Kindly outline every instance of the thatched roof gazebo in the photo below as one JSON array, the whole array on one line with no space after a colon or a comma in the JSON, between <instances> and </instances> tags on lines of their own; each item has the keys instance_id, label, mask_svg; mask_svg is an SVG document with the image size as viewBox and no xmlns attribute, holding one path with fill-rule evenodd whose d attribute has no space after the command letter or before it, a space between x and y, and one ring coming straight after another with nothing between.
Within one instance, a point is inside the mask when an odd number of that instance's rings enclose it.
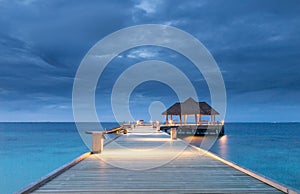
<instances>
[{"instance_id":1,"label":"thatched roof gazebo","mask_svg":"<svg viewBox=\"0 0 300 194\"><path fill-rule=\"evenodd\" d=\"M173 121L172 115L176 115L180 117L180 124L182 124L182 115L184 118L184 124L186 124L187 116L195 116L195 123L197 124L201 124L202 120L201 119L202 115L211 116L211 121L210 119L211 124L216 122L215 117L215 115L219 115L219 113L209 105L205 102L197 102L192 98L188 98L186 101L182 102L177 102L175 103L165 111L161 115L166 115L166 124L172 124L172 119ZM169 115L170 117L170 123L169 120Z\"/></svg>"}]
</instances>

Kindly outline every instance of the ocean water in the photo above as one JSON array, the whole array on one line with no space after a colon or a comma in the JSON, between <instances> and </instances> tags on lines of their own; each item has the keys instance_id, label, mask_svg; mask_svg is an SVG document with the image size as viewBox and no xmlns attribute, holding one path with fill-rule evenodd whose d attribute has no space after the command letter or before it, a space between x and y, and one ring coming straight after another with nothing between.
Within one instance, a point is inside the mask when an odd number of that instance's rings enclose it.
<instances>
[{"instance_id":1,"label":"ocean water","mask_svg":"<svg viewBox=\"0 0 300 194\"><path fill-rule=\"evenodd\" d=\"M225 128L225 135L217 140L210 150L213 153L221 157L260 174L292 188L300 190L300 123L226 123ZM203 137L188 137L188 140L194 145L199 147Z\"/></svg>"},{"instance_id":2,"label":"ocean water","mask_svg":"<svg viewBox=\"0 0 300 194\"><path fill-rule=\"evenodd\" d=\"M0 194L12 193L22 188L44 176L52 171L82 154L88 151L88 149L81 139L74 123L0 123ZM224 126L226 135L218 139L211 148L210 151L224 158L234 162L242 166L294 188L300 190L300 123L228 123ZM203 137L188 137L195 146L200 146ZM108 129L116 126L116 123L104 123L103 126Z\"/></svg>"},{"instance_id":3,"label":"ocean water","mask_svg":"<svg viewBox=\"0 0 300 194\"><path fill-rule=\"evenodd\" d=\"M78 132L74 123L0 123L0 194L13 193L17 191L51 172L52 171L67 163L89 150L83 142ZM108 129L111 128L116 127L117 123L106 123L102 126Z\"/></svg>"}]
</instances>

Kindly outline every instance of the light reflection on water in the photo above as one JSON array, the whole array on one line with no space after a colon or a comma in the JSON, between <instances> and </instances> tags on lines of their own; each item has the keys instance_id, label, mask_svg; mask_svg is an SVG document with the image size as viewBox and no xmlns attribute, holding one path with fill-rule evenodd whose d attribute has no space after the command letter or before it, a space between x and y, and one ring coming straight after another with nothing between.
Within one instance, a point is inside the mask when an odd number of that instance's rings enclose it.
<instances>
[{"instance_id":1,"label":"light reflection on water","mask_svg":"<svg viewBox=\"0 0 300 194\"><path fill-rule=\"evenodd\" d=\"M225 135L219 138L209 150L213 153L225 159L263 175L275 180L281 183L300 190L300 123L230 123L225 125ZM193 137L183 137L183 139L189 141L194 145L198 147L202 147L203 141L210 140L210 137Z\"/></svg>"},{"instance_id":2,"label":"light reflection on water","mask_svg":"<svg viewBox=\"0 0 300 194\"><path fill-rule=\"evenodd\" d=\"M229 136L225 135L223 136L218 140L219 144L222 149L220 151L220 155L224 156L228 154L227 151L228 150L227 145L227 139L228 141L227 137Z\"/></svg>"},{"instance_id":3,"label":"light reflection on water","mask_svg":"<svg viewBox=\"0 0 300 194\"><path fill-rule=\"evenodd\" d=\"M0 193L12 193L45 175L51 171L70 161L87 150L76 129L75 123L0 123ZM217 140L210 149L210 151L226 159L234 162L242 166L278 181L279 182L294 187L300 191L300 123L233 123L225 125L225 135ZM200 147L200 145L211 145L215 137L186 137L182 138L190 141L194 145ZM115 127L113 124L108 124L106 128Z\"/></svg>"}]
</instances>

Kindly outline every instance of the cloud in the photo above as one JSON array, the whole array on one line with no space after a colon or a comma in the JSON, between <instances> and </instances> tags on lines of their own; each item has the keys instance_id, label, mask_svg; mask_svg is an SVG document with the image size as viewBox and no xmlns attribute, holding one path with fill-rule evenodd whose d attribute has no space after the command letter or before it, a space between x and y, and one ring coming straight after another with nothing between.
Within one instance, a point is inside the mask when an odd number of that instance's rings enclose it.
<instances>
[{"instance_id":1,"label":"cloud","mask_svg":"<svg viewBox=\"0 0 300 194\"><path fill-rule=\"evenodd\" d=\"M136 57L143 58L151 58L155 56L155 54L151 52L143 51L136 51L134 52L133 52L127 55L127 57L132 58L138 58Z\"/></svg>"},{"instance_id":2,"label":"cloud","mask_svg":"<svg viewBox=\"0 0 300 194\"><path fill-rule=\"evenodd\" d=\"M134 49L130 50L125 56L120 55L123 57L124 57L135 59L151 59L156 58L160 56L160 53L162 49L156 48L143 47L143 48Z\"/></svg>"},{"instance_id":3,"label":"cloud","mask_svg":"<svg viewBox=\"0 0 300 194\"><path fill-rule=\"evenodd\" d=\"M241 3L235 0L229 1L200 1L196 0L186 1L177 0L167 1L152 1L144 0L122 1L88 1L90 2L59 0L28 0L24 1L14 0L1 0L0 5L0 23L1 27L0 40L0 97L3 111L17 110L22 113L34 110L42 114L47 115L46 107L70 107L73 80L78 66L83 57L96 42L112 32L128 26L149 23L155 23L175 26L190 33L201 41L214 56L223 74L227 89L230 104L236 115L241 111L238 107L245 102L241 99L251 99L251 106L280 102L287 105L294 104L298 106L300 80L299 76L300 68L299 60L300 52L300 41L298 37L300 33L300 5L298 1L260 0L246 0ZM107 84L99 87L105 95L109 94L110 90L115 78L124 70L134 63L150 59L164 60L173 64L182 69L195 83L199 84L199 93L206 98L208 95L205 83L189 62L176 54L160 48L147 48L143 47L131 50L122 54L112 62L111 67L106 70L103 78ZM149 96L154 100L163 90L158 90L150 94L139 90L138 94ZM69 112L59 112L72 115L70 109L62 109ZM49 117L53 118L53 113L49 113ZM291 111L290 115L297 115Z\"/></svg>"},{"instance_id":4,"label":"cloud","mask_svg":"<svg viewBox=\"0 0 300 194\"><path fill-rule=\"evenodd\" d=\"M156 12L157 4L160 2L158 1L152 1L146 0L141 0L137 5L136 3L135 8L139 9L145 12L147 13L145 14L152 14Z\"/></svg>"},{"instance_id":5,"label":"cloud","mask_svg":"<svg viewBox=\"0 0 300 194\"><path fill-rule=\"evenodd\" d=\"M28 94L32 96L39 94L67 97L70 101L72 86L72 80L74 76L81 59L92 45L103 36L122 27L123 23L122 18L126 15L130 14L127 10L130 5L122 3L115 4L114 2L104 4L97 1L90 1L88 5L79 1L71 4L66 1L2 1L0 5L1 9L0 26L1 24L0 45L1 54L0 59L0 68L1 80L0 87L15 94L11 99L21 99ZM108 11L109 7L124 10L123 12L117 11Z\"/></svg>"}]
</instances>

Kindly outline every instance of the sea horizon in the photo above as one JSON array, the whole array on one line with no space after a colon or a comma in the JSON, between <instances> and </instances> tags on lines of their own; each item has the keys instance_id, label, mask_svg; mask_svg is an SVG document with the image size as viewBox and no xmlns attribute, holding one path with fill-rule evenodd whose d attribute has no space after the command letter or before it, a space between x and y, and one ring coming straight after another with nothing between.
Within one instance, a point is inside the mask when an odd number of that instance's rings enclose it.
<instances>
[{"instance_id":1,"label":"sea horizon","mask_svg":"<svg viewBox=\"0 0 300 194\"><path fill-rule=\"evenodd\" d=\"M0 133L2 138L0 142L2 148L0 156L7 156L0 162L0 172L3 174L1 182L6 185L0 185L0 190L13 192L20 189L33 182L70 161L89 150L83 142L77 130L74 122L13 122L7 123L0 122ZM299 190L300 186L298 182L300 173L297 165L300 161L300 123L229 123L225 124L225 135L217 139L209 151L225 159L270 178L280 183ZM194 137L190 144L201 147L201 137ZM106 128L114 127L117 123L109 123L105 122ZM285 163L281 163L283 158L287 156ZM49 158L56 158L50 162ZM17 165L21 162L23 166ZM268 161L273 161L270 165Z\"/></svg>"},{"instance_id":2,"label":"sea horizon","mask_svg":"<svg viewBox=\"0 0 300 194\"><path fill-rule=\"evenodd\" d=\"M229 121L225 121L225 124L234 123L300 123L300 121ZM74 121L0 121L0 123L77 123ZM119 123L115 121L102 121L104 122L100 122L101 123ZM100 123L98 122L88 121L85 121L83 122L80 123ZM145 123L149 124L150 123L149 121L145 121ZM188 123L192 123L193 125L193 122L186 122ZM164 123L159 123L162 124L166 124ZM123 122L121 123L125 123L127 122ZM133 123L135 122L130 122Z\"/></svg>"},{"instance_id":3,"label":"sea horizon","mask_svg":"<svg viewBox=\"0 0 300 194\"><path fill-rule=\"evenodd\" d=\"M198 192L271 192L282 191L287 192L290 187L300 192L300 120L299 116L300 100L300 5L299 1L257 0L240 1L236 0L224 1L171 1L132 0L124 1L0 0L0 84L0 194L16 192L85 153L90 156L79 165L87 166L87 170L73 173L71 178L50 180L54 185L44 185L42 191L57 192L52 188L79 192L100 191ZM93 165L86 164L104 150L108 151L99 157L124 162L135 168L138 164L161 164L148 174L125 172L115 180L117 170L105 163L99 168L97 159ZM278 182L287 188L269 184L233 167L227 160ZM176 161L166 168L161 161L170 159L173 153L182 154L184 160ZM212 159L198 157L198 153L206 150L218 156ZM184 147L184 154L178 150ZM110 169L102 168L105 164Z\"/></svg>"}]
</instances>

